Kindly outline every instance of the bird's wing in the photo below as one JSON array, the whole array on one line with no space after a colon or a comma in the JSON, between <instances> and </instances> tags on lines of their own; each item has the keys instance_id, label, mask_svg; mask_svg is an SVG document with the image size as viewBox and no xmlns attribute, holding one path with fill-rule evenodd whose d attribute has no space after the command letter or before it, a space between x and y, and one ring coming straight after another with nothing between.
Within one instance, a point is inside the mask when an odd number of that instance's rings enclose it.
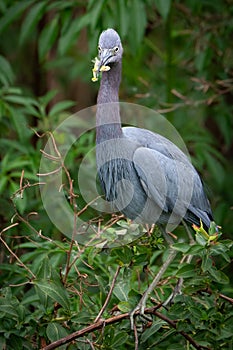
<instances>
[{"instance_id":1,"label":"bird's wing","mask_svg":"<svg viewBox=\"0 0 233 350\"><path fill-rule=\"evenodd\" d=\"M155 150L143 147L139 147L134 153L133 162L142 185L149 198L151 198L164 212L173 212L181 217L183 217L189 207L192 200L193 192L196 186L196 173L190 163L190 166L174 159L169 158L163 154Z\"/></svg>"},{"instance_id":2,"label":"bird's wing","mask_svg":"<svg viewBox=\"0 0 233 350\"><path fill-rule=\"evenodd\" d=\"M164 176L164 171L161 166L159 157L156 156L154 151L143 147L139 147L135 152L133 158L133 163L138 176L140 180L142 186L148 197L152 199L164 211L168 212L168 208L166 198L166 180Z\"/></svg>"},{"instance_id":3,"label":"bird's wing","mask_svg":"<svg viewBox=\"0 0 233 350\"><path fill-rule=\"evenodd\" d=\"M174 212L179 216L183 217L188 208L191 216L192 212L197 218L201 218L207 222L206 215L211 219L212 215L210 205L204 191L202 182L197 172L186 155L174 144L164 137L148 130L132 127L124 127L123 132L126 137L139 145L134 154L134 165L140 179L141 183L149 198L150 198L166 212Z\"/></svg>"}]
</instances>

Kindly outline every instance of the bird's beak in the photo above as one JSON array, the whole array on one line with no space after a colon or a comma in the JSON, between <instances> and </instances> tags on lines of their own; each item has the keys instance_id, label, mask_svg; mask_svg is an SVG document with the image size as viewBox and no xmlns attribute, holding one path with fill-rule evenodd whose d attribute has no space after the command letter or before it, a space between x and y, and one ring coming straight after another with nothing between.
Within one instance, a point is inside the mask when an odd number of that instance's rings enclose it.
<instances>
[{"instance_id":1,"label":"bird's beak","mask_svg":"<svg viewBox=\"0 0 233 350\"><path fill-rule=\"evenodd\" d=\"M106 66L106 65L108 62L108 61L114 54L112 49L103 49L101 53L100 66L100 71L105 71L105 68L103 70L102 67L107 67Z\"/></svg>"},{"instance_id":2,"label":"bird's beak","mask_svg":"<svg viewBox=\"0 0 233 350\"><path fill-rule=\"evenodd\" d=\"M108 62L109 58L111 58L113 54L112 55L112 51L108 49L104 49L101 53L101 57L100 59L96 57L95 56L94 63L94 68L92 69L93 73L92 81L94 82L97 81L100 73L101 72L110 70L110 67L105 64Z\"/></svg>"}]
</instances>

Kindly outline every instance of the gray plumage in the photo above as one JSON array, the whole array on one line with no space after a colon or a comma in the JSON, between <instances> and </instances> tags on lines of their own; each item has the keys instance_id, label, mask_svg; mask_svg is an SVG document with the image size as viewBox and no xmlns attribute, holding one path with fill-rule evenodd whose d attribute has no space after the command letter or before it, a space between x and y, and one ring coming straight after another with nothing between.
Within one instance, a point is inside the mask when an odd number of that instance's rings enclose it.
<instances>
[{"instance_id":1,"label":"gray plumage","mask_svg":"<svg viewBox=\"0 0 233 350\"><path fill-rule=\"evenodd\" d=\"M100 35L98 48L99 54L95 71L97 76L102 70L102 77L97 102L96 127L96 152L98 173L107 201L111 202L113 206L127 217L138 222L147 223L169 223L176 226L183 219L188 222L200 225L200 218L207 229L210 223L213 219L209 202L205 194L201 180L197 172L185 154L175 145L167 139L160 135L144 129L133 127L121 127L120 111L118 101L118 94L121 77L121 65L123 50L119 35L112 29L108 29Z\"/></svg>"}]
</instances>

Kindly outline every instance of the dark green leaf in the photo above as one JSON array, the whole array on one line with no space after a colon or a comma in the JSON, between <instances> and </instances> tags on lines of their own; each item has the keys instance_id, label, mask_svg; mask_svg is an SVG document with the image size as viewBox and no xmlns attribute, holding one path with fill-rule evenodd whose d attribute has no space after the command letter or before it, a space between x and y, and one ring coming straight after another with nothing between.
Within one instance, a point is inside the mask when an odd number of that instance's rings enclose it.
<instances>
[{"instance_id":1,"label":"dark green leaf","mask_svg":"<svg viewBox=\"0 0 233 350\"><path fill-rule=\"evenodd\" d=\"M8 25L9 25L14 22L14 20L18 18L21 14L30 4L28 0L24 1L17 2L8 9L4 15L0 20L0 33L4 31Z\"/></svg>"},{"instance_id":2,"label":"dark green leaf","mask_svg":"<svg viewBox=\"0 0 233 350\"><path fill-rule=\"evenodd\" d=\"M166 22L169 12L170 12L171 4L171 0L157 0L155 1L156 5L156 6L160 14Z\"/></svg>"},{"instance_id":3,"label":"dark green leaf","mask_svg":"<svg viewBox=\"0 0 233 350\"><path fill-rule=\"evenodd\" d=\"M91 26L92 31L96 26L96 24L101 14L101 13L103 10L104 5L106 1L104 0L99 0L97 3L95 0L94 5L91 11L91 19L92 17Z\"/></svg>"},{"instance_id":4,"label":"dark green leaf","mask_svg":"<svg viewBox=\"0 0 233 350\"><path fill-rule=\"evenodd\" d=\"M87 13L81 17L74 19L71 24L64 34L60 37L58 45L58 50L60 55L63 56L67 51L78 39L78 35L81 29L91 22L92 18L91 13Z\"/></svg>"},{"instance_id":5,"label":"dark green leaf","mask_svg":"<svg viewBox=\"0 0 233 350\"><path fill-rule=\"evenodd\" d=\"M57 90L53 90L55 89L48 91L45 95L39 98L39 100L40 104L44 107L46 107L48 104L57 94L58 93Z\"/></svg>"},{"instance_id":6,"label":"dark green leaf","mask_svg":"<svg viewBox=\"0 0 233 350\"><path fill-rule=\"evenodd\" d=\"M32 104L36 104L35 100L29 97L17 95L6 95L4 98L5 101L17 104L24 105Z\"/></svg>"},{"instance_id":7,"label":"dark green leaf","mask_svg":"<svg viewBox=\"0 0 233 350\"><path fill-rule=\"evenodd\" d=\"M19 40L21 44L23 43L32 32L38 23L42 16L43 15L46 4L46 2L42 1L38 3L34 4L28 13L22 24L20 35L20 39Z\"/></svg>"},{"instance_id":8,"label":"dark green leaf","mask_svg":"<svg viewBox=\"0 0 233 350\"><path fill-rule=\"evenodd\" d=\"M229 248L225 246L221 243L217 243L217 244L211 246L210 250L211 254L211 255L216 256L214 255L221 256L226 260L226 261L230 263L231 259L229 255L226 253L229 249Z\"/></svg>"},{"instance_id":9,"label":"dark green leaf","mask_svg":"<svg viewBox=\"0 0 233 350\"><path fill-rule=\"evenodd\" d=\"M56 302L58 302L64 309L69 310L69 306L70 307L68 295L66 290L63 286L55 284L53 281L45 280L36 280L33 282L35 286L36 286L44 293Z\"/></svg>"},{"instance_id":10,"label":"dark green leaf","mask_svg":"<svg viewBox=\"0 0 233 350\"><path fill-rule=\"evenodd\" d=\"M8 85L13 83L14 78L14 74L12 68L10 64L4 57L0 55L0 81L1 81L3 85L8 86Z\"/></svg>"},{"instance_id":11,"label":"dark green leaf","mask_svg":"<svg viewBox=\"0 0 233 350\"><path fill-rule=\"evenodd\" d=\"M133 44L131 47L132 51L135 52L137 51L142 41L144 35L146 24L146 18L145 7L144 3L140 0L132 0L132 2L130 8L131 13L130 11L131 23L130 21L131 26L130 30L129 35L131 35L131 40Z\"/></svg>"},{"instance_id":12,"label":"dark green leaf","mask_svg":"<svg viewBox=\"0 0 233 350\"><path fill-rule=\"evenodd\" d=\"M174 249L180 251L184 253L188 253L186 252L189 251L190 247L190 245L186 243L174 243L172 246Z\"/></svg>"},{"instance_id":13,"label":"dark green leaf","mask_svg":"<svg viewBox=\"0 0 233 350\"><path fill-rule=\"evenodd\" d=\"M9 303L9 302L2 299L0 299L0 312L2 317L4 317L4 315L7 315L7 317L11 317L18 318L18 314L17 311L14 306Z\"/></svg>"},{"instance_id":14,"label":"dark green leaf","mask_svg":"<svg viewBox=\"0 0 233 350\"><path fill-rule=\"evenodd\" d=\"M203 271L205 272L209 270L213 264L213 260L206 254L204 256L203 254L202 260L202 264L201 266Z\"/></svg>"},{"instance_id":15,"label":"dark green leaf","mask_svg":"<svg viewBox=\"0 0 233 350\"><path fill-rule=\"evenodd\" d=\"M51 50L57 37L59 30L58 21L58 17L56 16L52 21L48 23L44 29L42 31L39 38L39 58L41 62L45 57L47 53Z\"/></svg>"},{"instance_id":16,"label":"dark green leaf","mask_svg":"<svg viewBox=\"0 0 233 350\"><path fill-rule=\"evenodd\" d=\"M126 36L128 30L129 24L129 19L130 13L128 9L126 1L118 0L119 22L119 27L121 34L123 38Z\"/></svg>"},{"instance_id":17,"label":"dark green leaf","mask_svg":"<svg viewBox=\"0 0 233 350\"><path fill-rule=\"evenodd\" d=\"M166 322L162 320L156 320L150 328L146 329L143 333L141 337L141 342L144 343L150 338L154 336L153 335L157 332L158 332L158 330L166 324Z\"/></svg>"},{"instance_id":18,"label":"dark green leaf","mask_svg":"<svg viewBox=\"0 0 233 350\"><path fill-rule=\"evenodd\" d=\"M123 331L118 333L114 336L111 346L117 348L119 346L126 344L128 337L128 336L127 332Z\"/></svg>"},{"instance_id":19,"label":"dark green leaf","mask_svg":"<svg viewBox=\"0 0 233 350\"><path fill-rule=\"evenodd\" d=\"M42 280L49 280L51 277L51 269L50 262L47 256L42 260L42 264L38 267L38 270L36 274L37 279Z\"/></svg>"},{"instance_id":20,"label":"dark green leaf","mask_svg":"<svg viewBox=\"0 0 233 350\"><path fill-rule=\"evenodd\" d=\"M121 301L128 301L129 285L128 281L119 281L115 286L113 292L116 297Z\"/></svg>"},{"instance_id":21,"label":"dark green leaf","mask_svg":"<svg viewBox=\"0 0 233 350\"><path fill-rule=\"evenodd\" d=\"M113 255L117 257L118 262L121 264L126 264L126 265L130 263L132 258L132 252L130 248L126 246L122 246L122 247L114 249L112 252Z\"/></svg>"},{"instance_id":22,"label":"dark green leaf","mask_svg":"<svg viewBox=\"0 0 233 350\"><path fill-rule=\"evenodd\" d=\"M213 265L208 271L214 280L219 283L223 284L227 284L229 283L229 279L227 275L226 275L221 271L217 270Z\"/></svg>"},{"instance_id":23,"label":"dark green leaf","mask_svg":"<svg viewBox=\"0 0 233 350\"><path fill-rule=\"evenodd\" d=\"M53 342L68 335L68 334L67 330L63 327L57 322L50 322L47 327L46 329L46 333L50 341Z\"/></svg>"},{"instance_id":24,"label":"dark green leaf","mask_svg":"<svg viewBox=\"0 0 233 350\"><path fill-rule=\"evenodd\" d=\"M209 168L215 179L215 180L219 187L220 186L223 184L225 175L223 167L221 163L213 156L208 152L206 152L205 155L206 160Z\"/></svg>"},{"instance_id":25,"label":"dark green leaf","mask_svg":"<svg viewBox=\"0 0 233 350\"><path fill-rule=\"evenodd\" d=\"M129 302L127 301L120 301L117 305L120 311L124 313L129 312L133 309L132 308Z\"/></svg>"},{"instance_id":26,"label":"dark green leaf","mask_svg":"<svg viewBox=\"0 0 233 350\"><path fill-rule=\"evenodd\" d=\"M3 193L3 192L5 189L8 182L8 176L3 176L1 173L0 178L0 194Z\"/></svg>"},{"instance_id":27,"label":"dark green leaf","mask_svg":"<svg viewBox=\"0 0 233 350\"><path fill-rule=\"evenodd\" d=\"M52 108L49 113L49 116L52 117L68 109L76 104L75 102L71 101L61 101L57 103L56 103Z\"/></svg>"},{"instance_id":28,"label":"dark green leaf","mask_svg":"<svg viewBox=\"0 0 233 350\"><path fill-rule=\"evenodd\" d=\"M177 277L181 277L185 278L194 277L195 273L195 266L194 264L184 263L183 263L181 267L178 270L176 274Z\"/></svg>"},{"instance_id":29,"label":"dark green leaf","mask_svg":"<svg viewBox=\"0 0 233 350\"><path fill-rule=\"evenodd\" d=\"M189 250L188 250L187 254L194 255L199 253L205 249L202 245L196 244L195 245L191 245Z\"/></svg>"}]
</instances>

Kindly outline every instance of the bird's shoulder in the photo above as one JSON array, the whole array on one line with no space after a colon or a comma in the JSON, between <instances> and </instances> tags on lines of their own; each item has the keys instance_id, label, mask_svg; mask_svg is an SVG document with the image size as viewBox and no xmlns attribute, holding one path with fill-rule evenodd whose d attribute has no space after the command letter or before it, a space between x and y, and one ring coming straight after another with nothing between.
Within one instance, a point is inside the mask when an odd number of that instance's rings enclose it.
<instances>
[{"instance_id":1,"label":"bird's shoulder","mask_svg":"<svg viewBox=\"0 0 233 350\"><path fill-rule=\"evenodd\" d=\"M123 127L123 133L125 137L129 138L133 141L138 144L138 147L143 147L149 150L150 149L157 152L163 156L170 159L179 161L183 163L190 164L190 160L183 151L167 138L159 134L153 132L149 130L135 127Z\"/></svg>"}]
</instances>

